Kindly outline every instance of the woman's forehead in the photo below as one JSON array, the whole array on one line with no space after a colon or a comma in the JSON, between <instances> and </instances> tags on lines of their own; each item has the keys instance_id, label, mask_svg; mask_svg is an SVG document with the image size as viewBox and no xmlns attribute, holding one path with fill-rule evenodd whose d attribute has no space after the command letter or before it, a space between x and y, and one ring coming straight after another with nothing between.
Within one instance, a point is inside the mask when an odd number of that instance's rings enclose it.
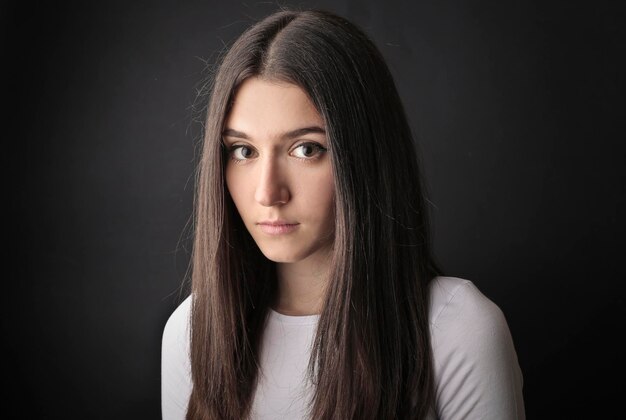
<instances>
[{"instance_id":1,"label":"woman's forehead","mask_svg":"<svg viewBox=\"0 0 626 420\"><path fill-rule=\"evenodd\" d=\"M254 77L247 79L242 83L237 91L230 111L225 122L224 136L236 137L250 140L258 136L285 139L304 134L325 135L323 119L303 89L296 85L283 82L268 81Z\"/></svg>"}]
</instances>

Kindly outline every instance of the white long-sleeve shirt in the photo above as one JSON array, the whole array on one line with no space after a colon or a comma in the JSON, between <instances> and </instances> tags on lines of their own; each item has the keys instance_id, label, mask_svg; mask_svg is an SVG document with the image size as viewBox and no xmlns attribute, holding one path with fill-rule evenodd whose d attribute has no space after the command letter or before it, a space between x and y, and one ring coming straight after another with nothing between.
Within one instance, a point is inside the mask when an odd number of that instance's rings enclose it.
<instances>
[{"instance_id":1,"label":"white long-sleeve shirt","mask_svg":"<svg viewBox=\"0 0 626 420\"><path fill-rule=\"evenodd\" d=\"M509 329L502 311L490 300L481 293L471 281L450 277L436 277L431 284L429 318L434 364L436 407L429 418L443 420L525 420L525 415L522 392L522 375ZM306 378L306 370L319 315L299 316L287 316L271 309L261 345L259 381L252 405L252 419L305 419L306 404L314 392ZM171 315L164 329L162 348L162 415L164 420L184 420L192 387L189 356L189 320L191 301L188 297Z\"/></svg>"}]
</instances>

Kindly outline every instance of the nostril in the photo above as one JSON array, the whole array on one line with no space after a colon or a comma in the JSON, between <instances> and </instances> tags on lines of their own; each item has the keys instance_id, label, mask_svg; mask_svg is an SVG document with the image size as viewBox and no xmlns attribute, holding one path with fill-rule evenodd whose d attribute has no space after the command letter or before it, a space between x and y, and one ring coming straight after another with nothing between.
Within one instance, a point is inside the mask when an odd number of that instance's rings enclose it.
<instances>
[{"instance_id":1,"label":"nostril","mask_svg":"<svg viewBox=\"0 0 626 420\"><path fill-rule=\"evenodd\" d=\"M270 206L282 204L286 204L290 199L289 193L285 187L277 185L271 185L273 186L259 188L256 193L256 200L261 204L265 206Z\"/></svg>"}]
</instances>

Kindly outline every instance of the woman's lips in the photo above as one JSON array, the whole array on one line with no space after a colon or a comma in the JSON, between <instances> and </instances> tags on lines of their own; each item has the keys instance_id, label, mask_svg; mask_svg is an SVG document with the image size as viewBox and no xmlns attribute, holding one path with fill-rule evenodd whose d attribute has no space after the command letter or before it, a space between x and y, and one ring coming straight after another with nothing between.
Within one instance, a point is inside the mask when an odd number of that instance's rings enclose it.
<instances>
[{"instance_id":1,"label":"woman's lips","mask_svg":"<svg viewBox=\"0 0 626 420\"><path fill-rule=\"evenodd\" d=\"M262 231L267 234L271 235L275 235L286 234L295 231L300 224L294 224L271 222L260 222L259 225Z\"/></svg>"}]
</instances>

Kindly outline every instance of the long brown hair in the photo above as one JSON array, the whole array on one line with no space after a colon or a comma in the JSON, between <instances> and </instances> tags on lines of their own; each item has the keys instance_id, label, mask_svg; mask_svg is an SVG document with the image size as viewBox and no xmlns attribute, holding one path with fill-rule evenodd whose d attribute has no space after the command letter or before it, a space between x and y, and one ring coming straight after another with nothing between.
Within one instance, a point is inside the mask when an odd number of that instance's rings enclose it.
<instances>
[{"instance_id":1,"label":"long brown hair","mask_svg":"<svg viewBox=\"0 0 626 420\"><path fill-rule=\"evenodd\" d=\"M276 265L264 257L247 231L227 191L224 179L225 153L222 144L223 125L238 86L249 76L297 84L307 93L325 122L336 190L335 235L328 285L307 372L316 388L310 407L311 419L423 419L433 405L433 380L428 315L428 287L432 278L441 273L432 257L427 213L415 147L407 119L391 75L379 51L361 30L341 17L322 11L279 11L257 23L240 36L225 55L209 87L210 97L205 125L203 149L196 180L194 248L192 258L191 360L193 384L187 419L237 419L248 418L257 381L259 346L270 303L277 292Z\"/></svg>"}]
</instances>

